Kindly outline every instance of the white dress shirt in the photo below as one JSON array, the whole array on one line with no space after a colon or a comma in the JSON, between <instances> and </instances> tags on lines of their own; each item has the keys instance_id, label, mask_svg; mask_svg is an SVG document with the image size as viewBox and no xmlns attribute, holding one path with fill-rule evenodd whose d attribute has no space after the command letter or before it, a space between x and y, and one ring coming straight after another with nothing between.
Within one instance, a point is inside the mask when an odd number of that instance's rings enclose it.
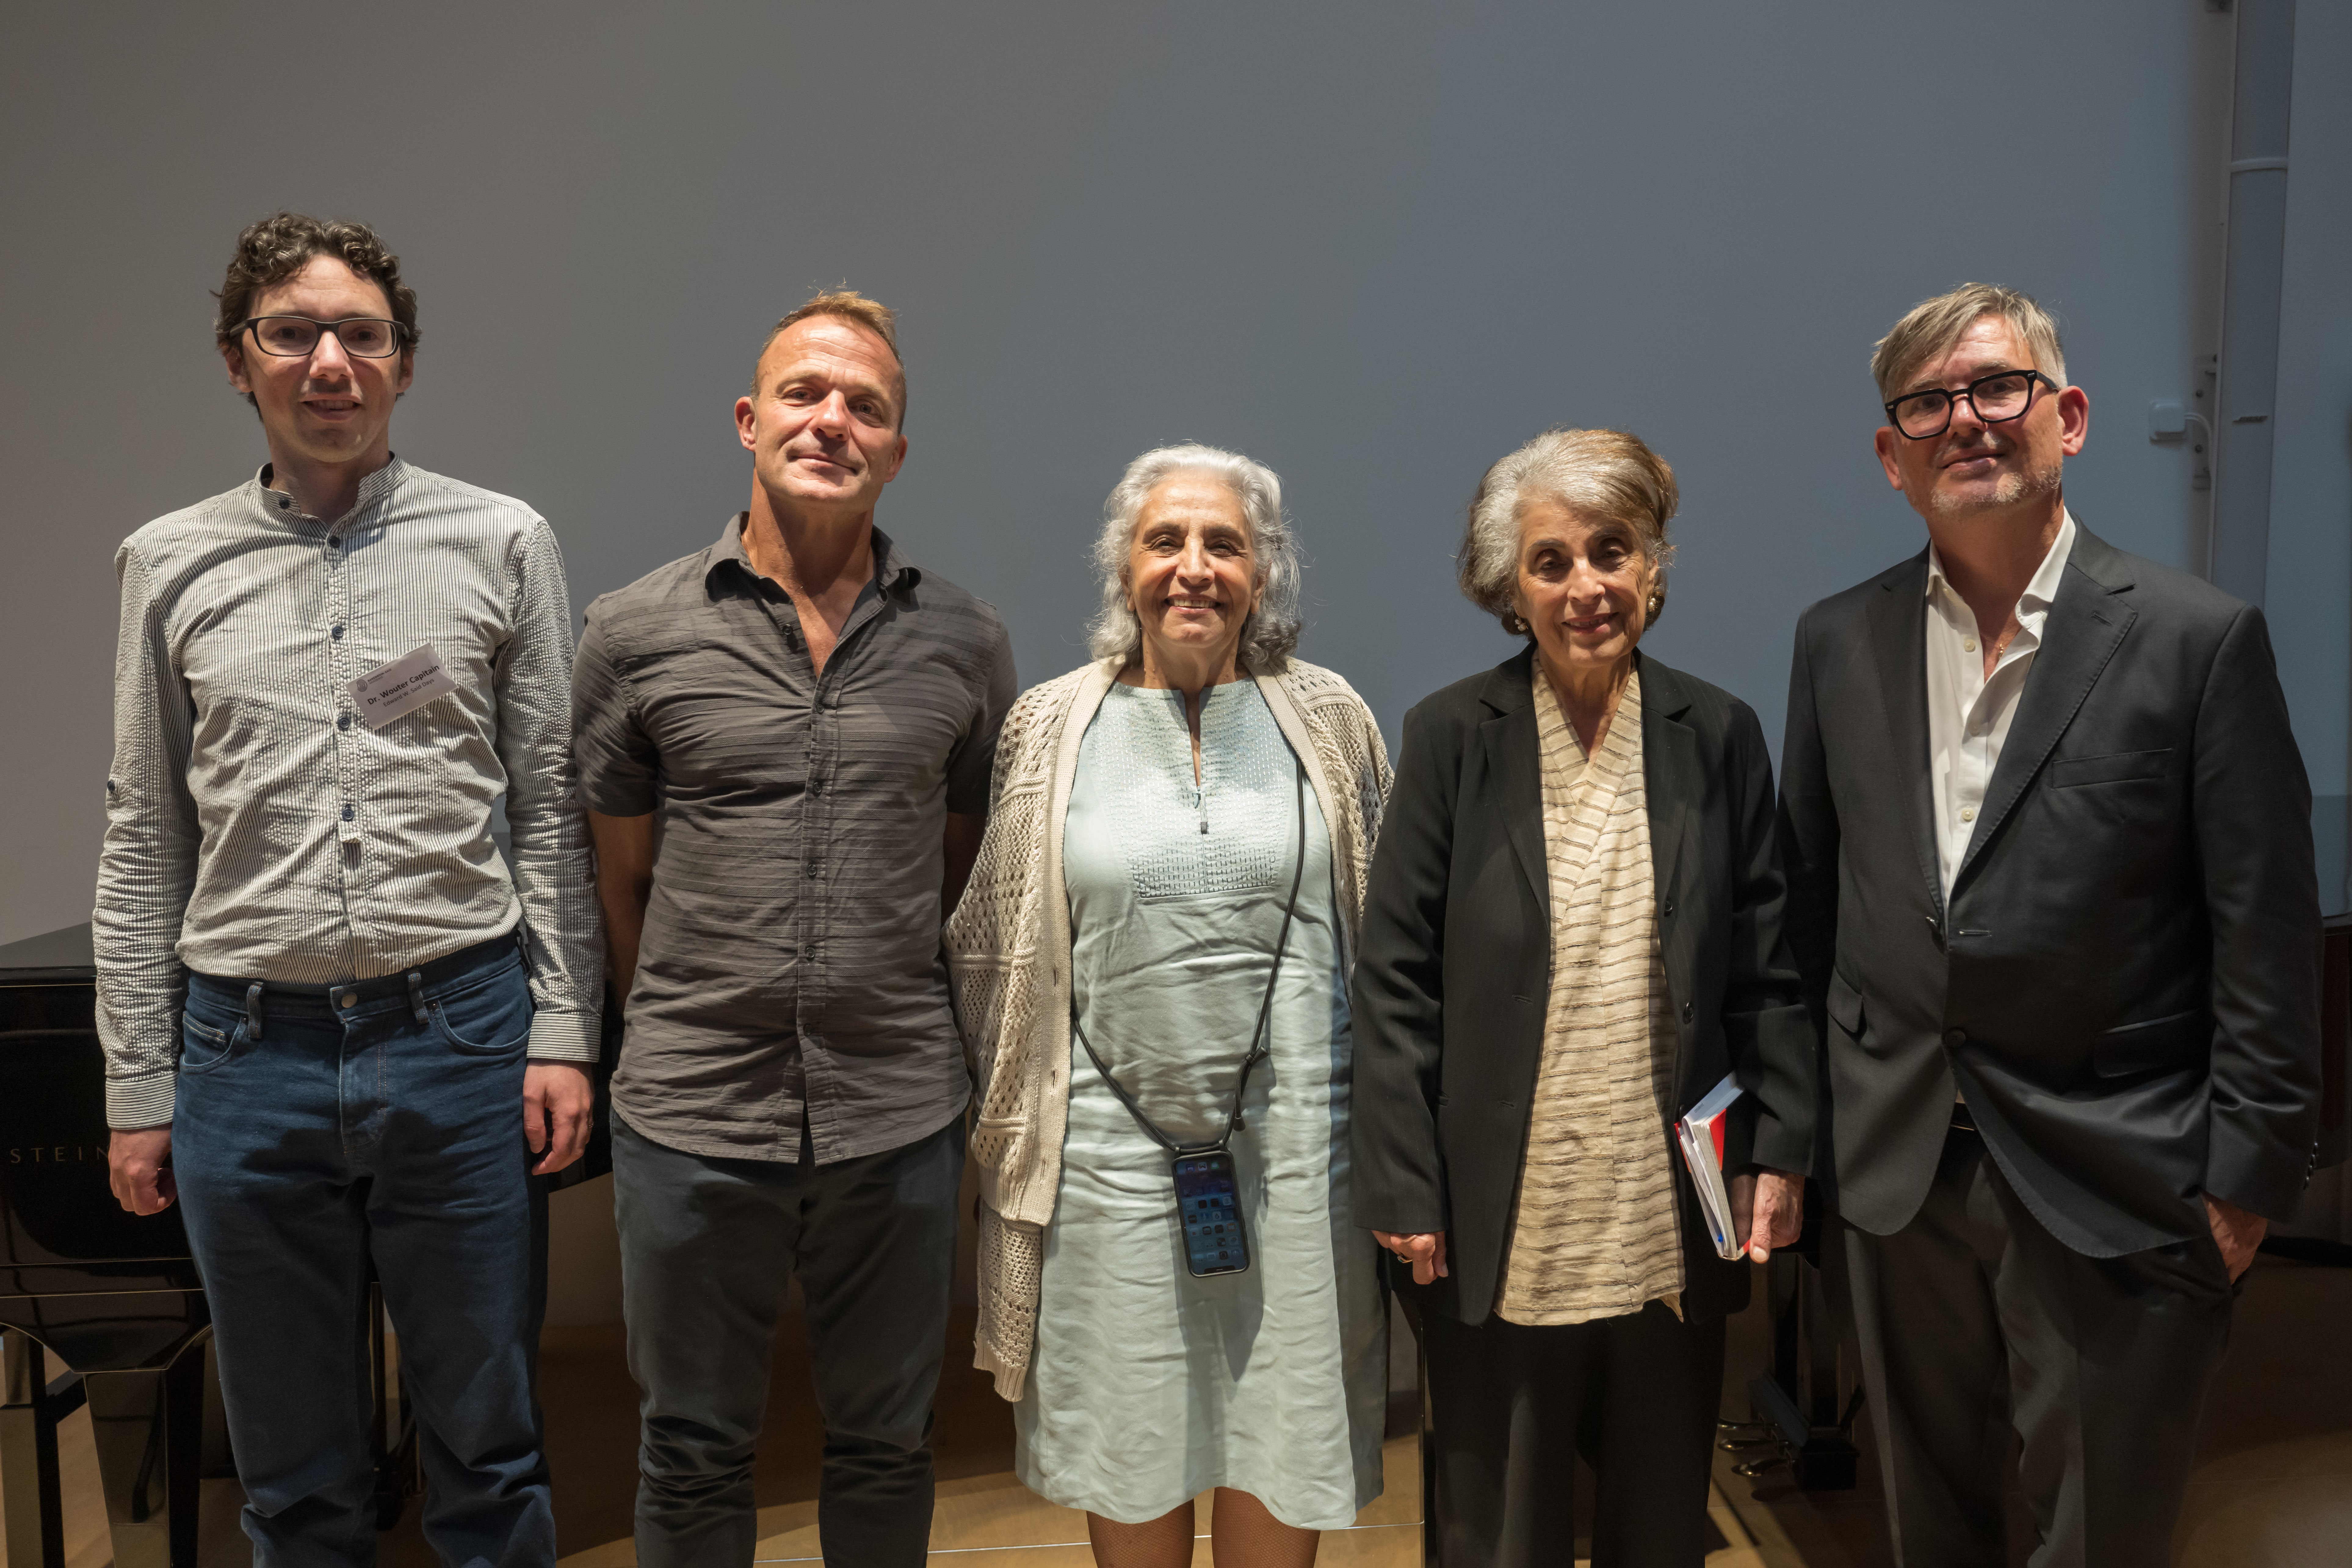
<instances>
[{"instance_id":1,"label":"white dress shirt","mask_svg":"<svg viewBox=\"0 0 2352 1568\"><path fill-rule=\"evenodd\" d=\"M1945 574L1940 556L1931 542L1927 583L1926 671L1930 770L1942 892L1947 902L1969 847L2035 654L2077 531L2070 512L2062 512L2062 527L2016 605L2020 631L2002 653L1990 679L1984 675L1979 629L1972 611Z\"/></svg>"}]
</instances>

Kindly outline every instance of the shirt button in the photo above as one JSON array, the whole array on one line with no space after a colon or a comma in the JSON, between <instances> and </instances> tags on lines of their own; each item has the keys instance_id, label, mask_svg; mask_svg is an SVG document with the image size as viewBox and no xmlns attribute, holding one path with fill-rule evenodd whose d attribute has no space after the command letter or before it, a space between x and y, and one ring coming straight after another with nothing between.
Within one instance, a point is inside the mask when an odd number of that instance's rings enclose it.
<instances>
[{"instance_id":1,"label":"shirt button","mask_svg":"<svg viewBox=\"0 0 2352 1568\"><path fill-rule=\"evenodd\" d=\"M1965 823L1971 822L1975 819L1976 813L1974 807L1963 807L1959 814L1961 821Z\"/></svg>"},{"instance_id":2,"label":"shirt button","mask_svg":"<svg viewBox=\"0 0 2352 1568\"><path fill-rule=\"evenodd\" d=\"M291 503L289 498L281 498L278 503L281 509L285 509L289 508Z\"/></svg>"},{"instance_id":3,"label":"shirt button","mask_svg":"<svg viewBox=\"0 0 2352 1568\"><path fill-rule=\"evenodd\" d=\"M329 536L326 542L331 548L340 547L341 541L339 536Z\"/></svg>"},{"instance_id":4,"label":"shirt button","mask_svg":"<svg viewBox=\"0 0 2352 1568\"><path fill-rule=\"evenodd\" d=\"M1681 1017L1683 1022L1687 1023L1692 1020L1694 1014L1694 1008L1692 1004L1686 1002L1682 1005Z\"/></svg>"},{"instance_id":5,"label":"shirt button","mask_svg":"<svg viewBox=\"0 0 2352 1568\"><path fill-rule=\"evenodd\" d=\"M350 714L344 714L338 717L336 726L339 731L348 731L351 721Z\"/></svg>"},{"instance_id":6,"label":"shirt button","mask_svg":"<svg viewBox=\"0 0 2352 1568\"><path fill-rule=\"evenodd\" d=\"M1675 912L1675 903L1669 899L1664 905L1663 913L1664 917L1671 918Z\"/></svg>"},{"instance_id":7,"label":"shirt button","mask_svg":"<svg viewBox=\"0 0 2352 1568\"><path fill-rule=\"evenodd\" d=\"M354 808L349 804L342 806L341 815L343 821L352 821L355 816Z\"/></svg>"},{"instance_id":8,"label":"shirt button","mask_svg":"<svg viewBox=\"0 0 2352 1568\"><path fill-rule=\"evenodd\" d=\"M1963 638L1963 645L1964 650L1971 652L1978 651L1978 641L1974 637Z\"/></svg>"},{"instance_id":9,"label":"shirt button","mask_svg":"<svg viewBox=\"0 0 2352 1568\"><path fill-rule=\"evenodd\" d=\"M331 627L331 637L336 640L340 640L343 637L344 627L339 625Z\"/></svg>"},{"instance_id":10,"label":"shirt button","mask_svg":"<svg viewBox=\"0 0 2352 1568\"><path fill-rule=\"evenodd\" d=\"M1948 1047L1958 1048L1968 1044L1968 1037L1964 1029L1954 1028L1945 1032L1944 1042Z\"/></svg>"}]
</instances>

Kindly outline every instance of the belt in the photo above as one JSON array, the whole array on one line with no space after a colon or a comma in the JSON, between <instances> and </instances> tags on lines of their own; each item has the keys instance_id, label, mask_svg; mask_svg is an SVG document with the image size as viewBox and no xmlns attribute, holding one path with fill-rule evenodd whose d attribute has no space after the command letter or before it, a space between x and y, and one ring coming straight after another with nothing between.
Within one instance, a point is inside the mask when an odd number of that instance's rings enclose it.
<instances>
[{"instance_id":1,"label":"belt","mask_svg":"<svg viewBox=\"0 0 2352 1568\"><path fill-rule=\"evenodd\" d=\"M262 1038L261 1002L266 994L287 995L346 1009L368 1000L404 997L420 1022L425 1018L425 991L483 968L509 952L520 956L525 952L523 930L520 924L512 932L471 945L395 974L317 984L238 980L194 973L190 976L234 991L242 990L250 1038Z\"/></svg>"}]
</instances>

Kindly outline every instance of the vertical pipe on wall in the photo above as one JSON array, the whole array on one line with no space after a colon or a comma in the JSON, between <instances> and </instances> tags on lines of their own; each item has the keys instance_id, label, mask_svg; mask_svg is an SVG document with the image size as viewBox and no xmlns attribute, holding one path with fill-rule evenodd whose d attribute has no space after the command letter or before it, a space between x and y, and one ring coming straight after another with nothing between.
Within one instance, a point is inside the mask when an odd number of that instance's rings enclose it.
<instances>
[{"instance_id":1,"label":"vertical pipe on wall","mask_svg":"<svg viewBox=\"0 0 2352 1568\"><path fill-rule=\"evenodd\" d=\"M2251 604L2263 604L2266 582L2274 410L2286 216L2291 90L2294 67L2294 0L2236 0L2236 37L2223 311L2212 507L2210 576L2217 585Z\"/></svg>"}]
</instances>

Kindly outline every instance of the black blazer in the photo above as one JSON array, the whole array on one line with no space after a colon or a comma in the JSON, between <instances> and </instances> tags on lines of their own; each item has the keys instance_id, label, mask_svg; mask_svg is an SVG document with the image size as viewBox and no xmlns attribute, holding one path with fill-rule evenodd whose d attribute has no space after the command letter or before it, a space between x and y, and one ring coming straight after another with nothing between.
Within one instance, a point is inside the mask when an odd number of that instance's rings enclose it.
<instances>
[{"instance_id":1,"label":"black blazer","mask_svg":"<svg viewBox=\"0 0 2352 1568\"><path fill-rule=\"evenodd\" d=\"M1913 1218L1944 1145L1956 1084L2000 1171L2037 1218L2071 1249L2105 1258L2189 1237L2206 1228L2200 1194L2283 1217L2307 1182L2316 1115L2321 934L2306 783L2261 613L2194 577L2114 549L2078 524L2074 543L1947 910L1931 816L1924 646L1927 553L1809 608L1797 631L1783 766L1781 844L1790 872L1790 931L1824 1037L1834 1163L1839 1210L1867 1232L1889 1235Z\"/></svg>"},{"instance_id":2,"label":"black blazer","mask_svg":"<svg viewBox=\"0 0 2352 1568\"><path fill-rule=\"evenodd\" d=\"M1436 692L1406 715L1400 769L1374 854L1353 989L1353 1200L1356 1223L1386 1232L1447 1232L1450 1277L1435 1285L1428 1305L1475 1325L1487 1319L1496 1299L1525 1146L1550 981L1551 935L1531 647L1496 668ZM1776 858L1770 761L1754 712L1729 694L1638 654L1644 773L1664 965L1678 1022L1674 1102L1657 1127L1674 1165L1685 1264L1685 1311L1712 1317L1746 1305L1748 1268L1716 1257L1671 1133L1672 1121L1735 1068L1749 1089L1733 1123L1727 1162L1806 1169L1811 1040L1796 972L1780 931L1785 884Z\"/></svg>"}]
</instances>

